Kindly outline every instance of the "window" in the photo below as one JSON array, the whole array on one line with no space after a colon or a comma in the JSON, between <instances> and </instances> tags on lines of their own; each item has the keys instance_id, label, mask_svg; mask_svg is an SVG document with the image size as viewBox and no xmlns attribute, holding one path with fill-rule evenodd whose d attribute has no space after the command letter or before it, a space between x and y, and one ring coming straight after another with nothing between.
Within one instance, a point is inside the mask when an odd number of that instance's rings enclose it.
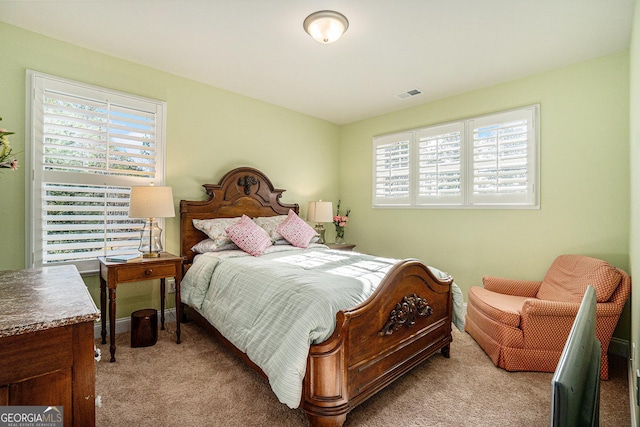
<instances>
[{"instance_id":1,"label":"window","mask_svg":"<svg viewBox=\"0 0 640 427\"><path fill-rule=\"evenodd\" d=\"M373 138L373 207L460 208L513 208L539 209L539 104L527 107L449 123L436 125Z\"/></svg>"},{"instance_id":2,"label":"window","mask_svg":"<svg viewBox=\"0 0 640 427\"><path fill-rule=\"evenodd\" d=\"M164 103L28 71L28 101L31 114L28 165L32 170L31 195L27 209L29 220L29 265L36 267L66 263L74 263L81 272L98 271L97 256L133 253L137 251L142 220L127 218L130 187L136 185L162 184L164 180Z\"/></svg>"}]
</instances>

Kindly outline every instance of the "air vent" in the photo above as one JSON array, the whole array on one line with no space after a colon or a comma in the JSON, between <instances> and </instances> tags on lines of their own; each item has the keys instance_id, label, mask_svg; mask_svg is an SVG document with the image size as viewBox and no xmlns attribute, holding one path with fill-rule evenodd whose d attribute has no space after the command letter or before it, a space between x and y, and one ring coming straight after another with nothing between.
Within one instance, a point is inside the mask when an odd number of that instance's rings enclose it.
<instances>
[{"instance_id":1,"label":"air vent","mask_svg":"<svg viewBox=\"0 0 640 427\"><path fill-rule=\"evenodd\" d=\"M423 92L419 89L415 88L410 90L409 91L397 94L396 96L401 99L405 99L411 97L421 94Z\"/></svg>"}]
</instances>

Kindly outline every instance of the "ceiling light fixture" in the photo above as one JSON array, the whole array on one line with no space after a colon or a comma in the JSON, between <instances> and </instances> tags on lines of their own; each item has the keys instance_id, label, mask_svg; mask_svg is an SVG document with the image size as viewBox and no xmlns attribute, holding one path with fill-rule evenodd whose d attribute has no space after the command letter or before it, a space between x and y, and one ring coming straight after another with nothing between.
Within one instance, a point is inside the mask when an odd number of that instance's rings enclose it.
<instances>
[{"instance_id":1,"label":"ceiling light fixture","mask_svg":"<svg viewBox=\"0 0 640 427\"><path fill-rule=\"evenodd\" d=\"M303 25L304 29L312 38L320 43L326 44L336 42L349 27L349 22L345 16L335 11L323 10L311 14L304 20Z\"/></svg>"}]
</instances>

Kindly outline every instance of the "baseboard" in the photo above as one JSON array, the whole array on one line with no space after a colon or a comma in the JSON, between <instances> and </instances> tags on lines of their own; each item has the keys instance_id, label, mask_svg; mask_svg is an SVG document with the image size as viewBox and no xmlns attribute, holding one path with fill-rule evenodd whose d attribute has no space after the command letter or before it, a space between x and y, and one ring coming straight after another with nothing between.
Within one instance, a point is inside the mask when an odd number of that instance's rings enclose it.
<instances>
[{"instance_id":1,"label":"baseboard","mask_svg":"<svg viewBox=\"0 0 640 427\"><path fill-rule=\"evenodd\" d=\"M637 404L636 400L635 395L634 385L636 380L636 376L633 368L633 364L630 358L628 360L628 377L629 393L630 415L631 423L631 427L638 427L638 421L636 418L637 414L636 410Z\"/></svg>"},{"instance_id":2,"label":"baseboard","mask_svg":"<svg viewBox=\"0 0 640 427\"><path fill-rule=\"evenodd\" d=\"M626 340L614 337L612 337L608 349L608 353L614 355L626 358L627 360L629 357L629 342Z\"/></svg>"},{"instance_id":3,"label":"baseboard","mask_svg":"<svg viewBox=\"0 0 640 427\"><path fill-rule=\"evenodd\" d=\"M131 317L130 317L116 319L116 334L118 334L130 332L131 328ZM170 309L165 309L165 323L175 322L176 319L175 308ZM99 321L94 324L94 339L101 338L101 322ZM158 326L161 321L160 315L158 315ZM109 333L109 328L107 324L107 336Z\"/></svg>"}]
</instances>

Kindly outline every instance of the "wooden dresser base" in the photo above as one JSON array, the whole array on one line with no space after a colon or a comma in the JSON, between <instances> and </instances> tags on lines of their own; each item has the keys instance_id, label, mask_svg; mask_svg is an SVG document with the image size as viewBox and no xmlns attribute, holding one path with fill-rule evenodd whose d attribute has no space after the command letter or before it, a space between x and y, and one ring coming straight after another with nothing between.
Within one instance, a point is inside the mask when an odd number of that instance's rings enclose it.
<instances>
[{"instance_id":1,"label":"wooden dresser base","mask_svg":"<svg viewBox=\"0 0 640 427\"><path fill-rule=\"evenodd\" d=\"M59 406L64 406L64 426L95 426L95 374L93 340L93 320L66 326L0 338L0 405Z\"/></svg>"}]
</instances>

